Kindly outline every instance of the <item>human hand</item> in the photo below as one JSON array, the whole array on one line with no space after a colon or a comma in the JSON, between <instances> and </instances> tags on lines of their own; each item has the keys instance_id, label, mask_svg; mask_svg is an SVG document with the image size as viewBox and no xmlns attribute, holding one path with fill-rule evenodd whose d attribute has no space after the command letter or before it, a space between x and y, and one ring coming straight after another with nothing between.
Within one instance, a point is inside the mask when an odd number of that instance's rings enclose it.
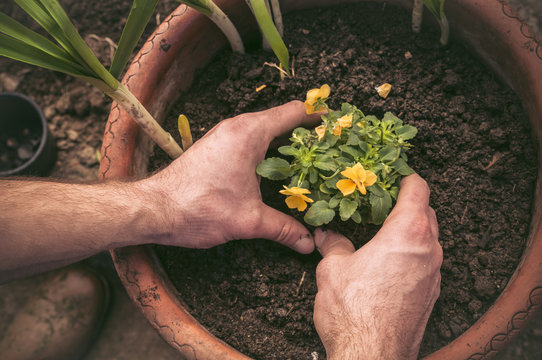
<instances>
[{"instance_id":1,"label":"human hand","mask_svg":"<svg viewBox=\"0 0 542 360\"><path fill-rule=\"evenodd\" d=\"M315 243L323 258L317 268L316 276L318 289L315 301L314 321L316 329L325 347L329 359L416 359L427 321L440 292L440 268L442 261L442 249L438 242L438 226L435 213L429 205L429 188L423 179L414 174L403 179L397 203L380 230L373 239L356 252L350 240L341 235L330 231L325 232L319 229L315 230Z\"/></svg>"},{"instance_id":2,"label":"human hand","mask_svg":"<svg viewBox=\"0 0 542 360\"><path fill-rule=\"evenodd\" d=\"M312 126L320 120L319 114L306 115L303 103L299 101L294 101L281 106L257 113L245 114L223 121L212 129L179 158L164 170L143 181L143 186L149 193L154 194L163 215L164 220L159 233L164 234L165 238L155 242L164 244L195 248L208 248L235 239L264 238L276 241L302 253L311 253L314 249L314 243L310 232L300 223L293 218L267 206L262 201L259 185L260 180L255 171L256 167L264 158L270 142L277 137L296 127L303 126Z\"/></svg>"}]
</instances>

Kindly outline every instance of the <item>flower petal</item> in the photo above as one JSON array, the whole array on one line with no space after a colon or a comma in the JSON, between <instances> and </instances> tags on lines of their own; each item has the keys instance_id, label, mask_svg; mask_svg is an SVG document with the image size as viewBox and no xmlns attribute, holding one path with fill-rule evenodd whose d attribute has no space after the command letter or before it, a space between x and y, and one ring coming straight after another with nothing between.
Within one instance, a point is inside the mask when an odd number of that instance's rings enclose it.
<instances>
[{"instance_id":1,"label":"flower petal","mask_svg":"<svg viewBox=\"0 0 542 360\"><path fill-rule=\"evenodd\" d=\"M336 124L333 129L333 135L338 136L342 135L341 134L341 129L342 129L340 125L338 124Z\"/></svg>"},{"instance_id":2,"label":"flower petal","mask_svg":"<svg viewBox=\"0 0 542 360\"><path fill-rule=\"evenodd\" d=\"M356 182L356 185L359 191L360 191L364 196L367 192L366 188L362 182Z\"/></svg>"},{"instance_id":3,"label":"flower petal","mask_svg":"<svg viewBox=\"0 0 542 360\"><path fill-rule=\"evenodd\" d=\"M343 179L338 181L337 181L336 185L338 189L342 192L343 196L346 196L351 194L355 191L356 187L356 183L354 181L347 179Z\"/></svg>"},{"instance_id":4,"label":"flower petal","mask_svg":"<svg viewBox=\"0 0 542 360\"><path fill-rule=\"evenodd\" d=\"M376 174L371 171L367 170L366 171L366 178L364 182L364 185L368 187L369 186L373 185L377 180L377 178Z\"/></svg>"},{"instance_id":5,"label":"flower petal","mask_svg":"<svg viewBox=\"0 0 542 360\"><path fill-rule=\"evenodd\" d=\"M341 176L342 175L352 180L357 180L358 176L358 175L355 169L351 167L347 167L346 169L341 172Z\"/></svg>"},{"instance_id":6,"label":"flower petal","mask_svg":"<svg viewBox=\"0 0 542 360\"><path fill-rule=\"evenodd\" d=\"M285 199L287 206L291 209L297 208L299 211L303 211L306 209L307 205L305 201L304 201L300 198L296 196L290 196Z\"/></svg>"},{"instance_id":7,"label":"flower petal","mask_svg":"<svg viewBox=\"0 0 542 360\"><path fill-rule=\"evenodd\" d=\"M325 134L326 128L326 126L325 125L321 125L317 127L316 126L315 130L318 136L318 141L321 141Z\"/></svg>"},{"instance_id":8,"label":"flower petal","mask_svg":"<svg viewBox=\"0 0 542 360\"><path fill-rule=\"evenodd\" d=\"M330 89L329 85L325 84L321 86L319 90L319 95L321 98L325 98L329 97L330 93Z\"/></svg>"},{"instance_id":9,"label":"flower petal","mask_svg":"<svg viewBox=\"0 0 542 360\"><path fill-rule=\"evenodd\" d=\"M348 128L352 126L352 121L353 117L350 113L339 118L337 121L341 128Z\"/></svg>"}]
</instances>

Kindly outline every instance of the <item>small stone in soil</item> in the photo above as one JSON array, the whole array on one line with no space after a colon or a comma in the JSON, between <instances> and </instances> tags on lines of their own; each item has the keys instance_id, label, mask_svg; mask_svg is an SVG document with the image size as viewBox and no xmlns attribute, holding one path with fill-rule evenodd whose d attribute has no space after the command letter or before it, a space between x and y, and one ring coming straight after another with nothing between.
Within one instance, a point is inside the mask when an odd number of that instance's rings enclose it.
<instances>
[{"instance_id":1,"label":"small stone in soil","mask_svg":"<svg viewBox=\"0 0 542 360\"><path fill-rule=\"evenodd\" d=\"M19 159L23 160L27 160L31 158L33 154L32 146L29 144L22 144L17 150L17 155Z\"/></svg>"},{"instance_id":2,"label":"small stone in soil","mask_svg":"<svg viewBox=\"0 0 542 360\"><path fill-rule=\"evenodd\" d=\"M6 145L9 149L10 148L14 149L18 147L18 141L14 138L8 138L6 141Z\"/></svg>"}]
</instances>

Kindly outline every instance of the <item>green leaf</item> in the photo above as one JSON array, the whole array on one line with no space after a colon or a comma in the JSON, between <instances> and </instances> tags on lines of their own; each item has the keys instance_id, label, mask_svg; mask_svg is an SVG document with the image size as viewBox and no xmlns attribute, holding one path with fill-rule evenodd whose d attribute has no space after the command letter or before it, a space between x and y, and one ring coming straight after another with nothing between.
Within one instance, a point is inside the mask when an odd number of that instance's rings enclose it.
<instances>
[{"instance_id":1,"label":"green leaf","mask_svg":"<svg viewBox=\"0 0 542 360\"><path fill-rule=\"evenodd\" d=\"M371 193L369 199L371 205L372 221L375 224L382 224L386 218L390 210L392 205L392 201L391 196L386 191L385 194L382 198Z\"/></svg>"},{"instance_id":2,"label":"green leaf","mask_svg":"<svg viewBox=\"0 0 542 360\"><path fill-rule=\"evenodd\" d=\"M444 13L444 0L423 0L423 2L428 9L439 21L441 20Z\"/></svg>"},{"instance_id":3,"label":"green leaf","mask_svg":"<svg viewBox=\"0 0 542 360\"><path fill-rule=\"evenodd\" d=\"M358 135L354 132L350 132L349 137L346 143L346 145L355 145L353 146L359 145L362 141Z\"/></svg>"},{"instance_id":4,"label":"green leaf","mask_svg":"<svg viewBox=\"0 0 542 360\"><path fill-rule=\"evenodd\" d=\"M316 183L318 180L318 171L313 167L312 166L309 170L309 182L312 184Z\"/></svg>"},{"instance_id":5,"label":"green leaf","mask_svg":"<svg viewBox=\"0 0 542 360\"><path fill-rule=\"evenodd\" d=\"M61 72L75 76L85 76L84 70L76 63L63 59L55 57L40 49L9 37L3 34L0 34L0 55L7 57L33 65L43 67L52 70Z\"/></svg>"},{"instance_id":6,"label":"green leaf","mask_svg":"<svg viewBox=\"0 0 542 360\"><path fill-rule=\"evenodd\" d=\"M380 159L383 163L384 162L392 161L399 157L400 148L397 147L391 144L388 144L383 148L379 150Z\"/></svg>"},{"instance_id":7,"label":"green leaf","mask_svg":"<svg viewBox=\"0 0 542 360\"><path fill-rule=\"evenodd\" d=\"M355 223L360 224L362 220L360 213L357 211L356 211L352 214L351 218Z\"/></svg>"},{"instance_id":8,"label":"green leaf","mask_svg":"<svg viewBox=\"0 0 542 360\"><path fill-rule=\"evenodd\" d=\"M382 197L385 196L385 190L378 184L376 183L368 187L367 188L370 193L378 197Z\"/></svg>"},{"instance_id":9,"label":"green leaf","mask_svg":"<svg viewBox=\"0 0 542 360\"><path fill-rule=\"evenodd\" d=\"M272 157L274 158L265 159L257 166L256 171L257 174L262 176L271 180L282 180L292 175L292 171L289 163L285 160L280 158Z\"/></svg>"},{"instance_id":10,"label":"green leaf","mask_svg":"<svg viewBox=\"0 0 542 360\"><path fill-rule=\"evenodd\" d=\"M396 134L404 140L408 140L414 138L417 134L418 131L416 127L409 125L404 125L396 129Z\"/></svg>"},{"instance_id":11,"label":"green leaf","mask_svg":"<svg viewBox=\"0 0 542 360\"><path fill-rule=\"evenodd\" d=\"M132 7L123 30L109 71L113 77L118 79L126 65L153 12L158 0L134 0L132 6Z\"/></svg>"},{"instance_id":12,"label":"green leaf","mask_svg":"<svg viewBox=\"0 0 542 360\"><path fill-rule=\"evenodd\" d=\"M289 64L289 53L277 29L274 24L270 14L263 0L250 0L255 17L264 35L278 59L282 68L290 75Z\"/></svg>"},{"instance_id":13,"label":"green leaf","mask_svg":"<svg viewBox=\"0 0 542 360\"><path fill-rule=\"evenodd\" d=\"M334 208L338 206L340 202L343 198L342 194L340 193L337 194L329 200L329 206L330 208Z\"/></svg>"},{"instance_id":14,"label":"green leaf","mask_svg":"<svg viewBox=\"0 0 542 360\"><path fill-rule=\"evenodd\" d=\"M308 210L304 217L304 221L308 224L315 226L320 226L329 223L333 219L335 215L335 211L329 207L328 201L321 200L314 203Z\"/></svg>"},{"instance_id":15,"label":"green leaf","mask_svg":"<svg viewBox=\"0 0 542 360\"><path fill-rule=\"evenodd\" d=\"M296 156L299 152L299 150L291 146L282 146L278 148L279 153L280 153L283 155L292 156Z\"/></svg>"},{"instance_id":16,"label":"green leaf","mask_svg":"<svg viewBox=\"0 0 542 360\"><path fill-rule=\"evenodd\" d=\"M76 64L74 59L63 49L48 39L24 26L4 13L0 12L0 32L12 38L42 51L56 58Z\"/></svg>"},{"instance_id":17,"label":"green leaf","mask_svg":"<svg viewBox=\"0 0 542 360\"><path fill-rule=\"evenodd\" d=\"M315 167L321 170L334 172L337 170L337 166L333 159L328 156L324 155L319 155L321 156L317 156L313 164Z\"/></svg>"},{"instance_id":18,"label":"green leaf","mask_svg":"<svg viewBox=\"0 0 542 360\"><path fill-rule=\"evenodd\" d=\"M206 1L190 0L178 0L179 2L191 7L201 13L209 17L211 15L212 11L206 3Z\"/></svg>"},{"instance_id":19,"label":"green leaf","mask_svg":"<svg viewBox=\"0 0 542 360\"><path fill-rule=\"evenodd\" d=\"M414 172L403 159L400 158L390 164L391 167L401 175L405 176L414 173Z\"/></svg>"},{"instance_id":20,"label":"green leaf","mask_svg":"<svg viewBox=\"0 0 542 360\"><path fill-rule=\"evenodd\" d=\"M391 125L395 125L399 126L402 125L402 120L399 118L394 114L390 112L386 112L383 117L382 119L382 123L383 123L387 126Z\"/></svg>"},{"instance_id":21,"label":"green leaf","mask_svg":"<svg viewBox=\"0 0 542 360\"><path fill-rule=\"evenodd\" d=\"M50 35L54 37L65 50L82 66L88 69L89 73L87 76L101 79L113 90L118 88L119 83L102 65L79 34L63 9L57 0L15 0L16 3L39 23Z\"/></svg>"},{"instance_id":22,"label":"green leaf","mask_svg":"<svg viewBox=\"0 0 542 360\"><path fill-rule=\"evenodd\" d=\"M341 151L352 156L354 159L358 159L362 155L359 151L352 147L347 145L340 145L339 148Z\"/></svg>"},{"instance_id":23,"label":"green leaf","mask_svg":"<svg viewBox=\"0 0 542 360\"><path fill-rule=\"evenodd\" d=\"M353 214L356 210L358 206L358 202L354 201L351 200L347 198L343 198L340 202L339 211L340 216L342 221L347 221Z\"/></svg>"}]
</instances>

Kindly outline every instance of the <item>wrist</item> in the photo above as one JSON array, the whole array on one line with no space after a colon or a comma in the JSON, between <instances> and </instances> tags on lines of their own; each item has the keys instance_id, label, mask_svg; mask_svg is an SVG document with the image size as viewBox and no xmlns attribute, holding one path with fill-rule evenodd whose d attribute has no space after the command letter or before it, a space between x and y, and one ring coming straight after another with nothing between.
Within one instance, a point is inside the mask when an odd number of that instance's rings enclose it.
<instances>
[{"instance_id":1,"label":"wrist","mask_svg":"<svg viewBox=\"0 0 542 360\"><path fill-rule=\"evenodd\" d=\"M136 233L134 234L138 244L150 244L167 245L171 244L174 234L173 230L176 226L172 223L180 218L173 215L175 212L171 205L171 201L164 190L161 189L151 178L132 183L132 196L137 199L137 210L133 215L134 226L133 229Z\"/></svg>"}]
</instances>

